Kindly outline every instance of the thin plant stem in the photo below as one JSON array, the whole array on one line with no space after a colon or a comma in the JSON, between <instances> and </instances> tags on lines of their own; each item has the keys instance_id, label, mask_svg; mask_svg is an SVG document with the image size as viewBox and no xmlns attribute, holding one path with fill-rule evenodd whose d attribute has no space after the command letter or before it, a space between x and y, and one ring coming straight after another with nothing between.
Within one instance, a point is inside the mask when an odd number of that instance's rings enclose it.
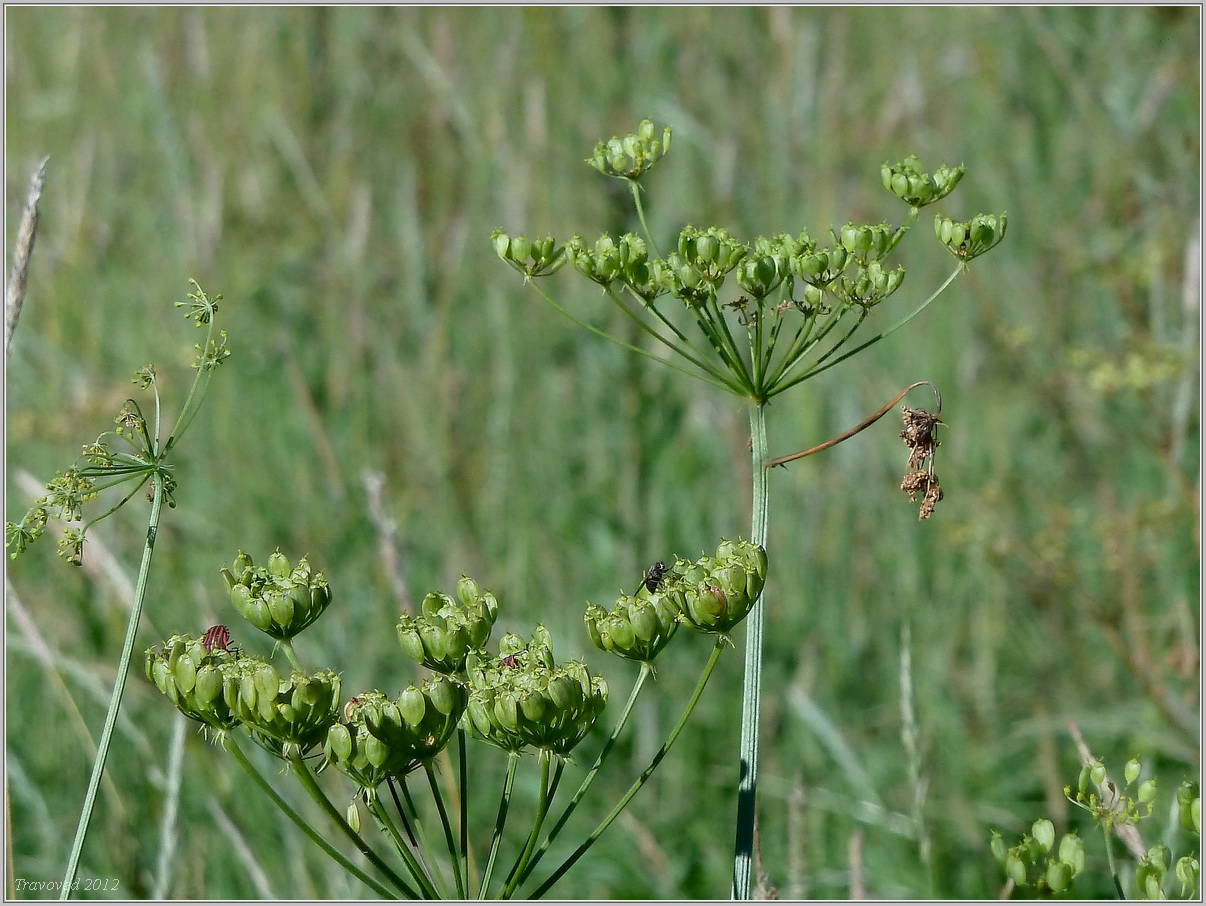
<instances>
[{"instance_id":1,"label":"thin plant stem","mask_svg":"<svg viewBox=\"0 0 1206 906\"><path fill-rule=\"evenodd\" d=\"M752 887L753 854L755 838L757 769L765 593L762 593L752 609L746 623L745 665L739 757L740 765L733 879L731 893L732 899L749 900ZM751 542L765 547L767 539L769 507L765 400L750 403L753 495L752 499Z\"/></svg>"},{"instance_id":2,"label":"thin plant stem","mask_svg":"<svg viewBox=\"0 0 1206 906\"><path fill-rule=\"evenodd\" d=\"M608 287L607 292L609 296L621 311L636 323L638 327L681 356L722 382L727 381L727 373L706 362L703 355L671 321L653 303L645 306L681 341L681 345L672 341L651 327L625 304L623 300ZM652 356L658 361L673 367L673 361ZM628 349L639 349L628 345Z\"/></svg>"},{"instance_id":3,"label":"thin plant stem","mask_svg":"<svg viewBox=\"0 0 1206 906\"><path fill-rule=\"evenodd\" d=\"M284 652L293 669L301 672L305 672L297 656L291 639L282 639L277 642Z\"/></svg>"},{"instance_id":4,"label":"thin plant stem","mask_svg":"<svg viewBox=\"0 0 1206 906\"><path fill-rule=\"evenodd\" d=\"M660 764L683 729L697 704L725 646L729 644L727 637L718 636L709 660L689 701L678 721L665 741L648 766L631 786L624 796L581 845L534 891L527 898L538 899L552 887L586 852L623 810Z\"/></svg>"},{"instance_id":5,"label":"thin plant stem","mask_svg":"<svg viewBox=\"0 0 1206 906\"><path fill-rule=\"evenodd\" d=\"M739 388L730 385L710 374L704 375L681 366L671 360L663 358L650 352L617 339L606 332L576 317L537 286L532 284L538 293L559 312L575 323L602 338L629 350L687 375L698 378L722 389L738 392ZM661 340L661 336L638 319L645 329L650 331Z\"/></svg>"},{"instance_id":6,"label":"thin plant stem","mask_svg":"<svg viewBox=\"0 0 1206 906\"><path fill-rule=\"evenodd\" d=\"M497 812L491 847L478 894L478 899L484 899L486 895L504 830L508 813L511 796L519 762L519 754L511 751L508 756L507 770Z\"/></svg>"},{"instance_id":7,"label":"thin plant stem","mask_svg":"<svg viewBox=\"0 0 1206 906\"><path fill-rule=\"evenodd\" d=\"M541 773L540 784L540 793L532 829L521 853L511 871L500 895L500 899L510 899L523 874L534 849L546 816L550 799L550 768L552 753L546 749L541 749L540 754Z\"/></svg>"},{"instance_id":8,"label":"thin plant stem","mask_svg":"<svg viewBox=\"0 0 1206 906\"><path fill-rule=\"evenodd\" d=\"M649 229L640 195L640 186L638 180L634 179L628 179L632 193L637 215L649 246L653 250L655 257L661 258L662 256L658 247Z\"/></svg>"},{"instance_id":9,"label":"thin plant stem","mask_svg":"<svg viewBox=\"0 0 1206 906\"><path fill-rule=\"evenodd\" d=\"M69 899L77 875L80 858L108 754L121 703L146 592L147 581L165 494L163 481L157 481L155 487L149 518L145 544L121 655L118 664L114 688L98 745L97 753L60 892L60 900Z\"/></svg>"},{"instance_id":10,"label":"thin plant stem","mask_svg":"<svg viewBox=\"0 0 1206 906\"><path fill-rule=\"evenodd\" d=\"M316 803L349 838L359 851L396 887L410 897L417 896L403 879L398 876L347 822L344 816L333 805L319 786L301 754L294 749L286 756L288 761L293 767L299 782Z\"/></svg>"},{"instance_id":11,"label":"thin plant stem","mask_svg":"<svg viewBox=\"0 0 1206 906\"><path fill-rule=\"evenodd\" d=\"M1124 901L1126 898L1121 883L1114 857L1111 836L1111 825L1107 822L1101 825L1105 841L1107 860L1111 876L1119 899Z\"/></svg>"},{"instance_id":12,"label":"thin plant stem","mask_svg":"<svg viewBox=\"0 0 1206 906\"><path fill-rule=\"evenodd\" d=\"M474 868L468 842L468 778L466 733L463 727L457 727L459 787L457 791L460 823L459 836L460 857L464 861L466 872L466 887L471 887L470 876Z\"/></svg>"},{"instance_id":13,"label":"thin plant stem","mask_svg":"<svg viewBox=\"0 0 1206 906\"><path fill-rule=\"evenodd\" d=\"M225 733L222 742L222 747L233 755L240 765L260 788L286 816L290 818L299 829L342 867L383 898L396 899L396 895L349 860L331 844L283 799L254 766L238 746L232 735ZM398 890L410 898L417 898L417 893L398 878Z\"/></svg>"},{"instance_id":14,"label":"thin plant stem","mask_svg":"<svg viewBox=\"0 0 1206 906\"><path fill-rule=\"evenodd\" d=\"M433 851L428 841L414 801L409 791L406 777L401 777L399 781L404 801L411 817L419 851L428 870L429 874L439 893L440 898L449 900L449 888L438 863L434 857Z\"/></svg>"},{"instance_id":15,"label":"thin plant stem","mask_svg":"<svg viewBox=\"0 0 1206 906\"><path fill-rule=\"evenodd\" d=\"M885 338L906 324L919 314L941 294L967 266L961 263L935 291L912 312L896 324L858 346L821 367L809 370L788 381L774 388L774 393L779 393L836 365L873 344Z\"/></svg>"},{"instance_id":16,"label":"thin plant stem","mask_svg":"<svg viewBox=\"0 0 1206 906\"><path fill-rule=\"evenodd\" d=\"M616 743L630 716L638 696L645 682L653 673L652 664L642 661L640 672L622 712L611 734L574 795L522 874L520 880L525 880L536 867L591 786L595 777Z\"/></svg>"},{"instance_id":17,"label":"thin plant stem","mask_svg":"<svg viewBox=\"0 0 1206 906\"><path fill-rule=\"evenodd\" d=\"M379 796L374 796L367 805L371 813L378 822L383 834L393 841L395 848L406 864L408 870L428 899L437 899L438 895L423 866L402 837Z\"/></svg>"},{"instance_id":18,"label":"thin plant stem","mask_svg":"<svg viewBox=\"0 0 1206 906\"><path fill-rule=\"evenodd\" d=\"M459 899L465 899L466 895L464 868L456 843L432 762L430 760L422 762L438 812L445 835L446 842L453 869L454 881Z\"/></svg>"}]
</instances>

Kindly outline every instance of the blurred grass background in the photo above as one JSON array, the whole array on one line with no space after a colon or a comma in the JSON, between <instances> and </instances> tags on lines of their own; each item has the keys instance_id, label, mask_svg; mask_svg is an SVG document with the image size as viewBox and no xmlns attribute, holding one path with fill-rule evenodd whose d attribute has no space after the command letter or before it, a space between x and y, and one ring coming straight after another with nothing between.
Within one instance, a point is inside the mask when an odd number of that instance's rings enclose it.
<instances>
[{"instance_id":1,"label":"blurred grass background","mask_svg":"<svg viewBox=\"0 0 1206 906\"><path fill-rule=\"evenodd\" d=\"M782 897L992 897L1004 882L986 847L991 827L1017 838L1040 814L1089 833L1060 790L1079 770L1068 720L1116 771L1133 754L1155 769L1166 792L1199 770L1199 10L1182 9L10 8L6 11L8 248L33 167L51 155L29 291L7 376L7 519L19 519L31 496L16 480L22 469L45 481L111 424L137 366L155 361L172 406L183 400L196 335L173 307L192 277L217 294L233 353L179 454L179 504L162 525L139 652L170 634L228 622L239 645L267 654L229 608L217 570L237 552L306 554L333 579L338 603L298 645L309 664L341 668L348 693L374 686L396 693L411 677L392 630L401 604L470 574L499 595L505 611L494 636L546 622L563 657L586 656L622 702L635 671L590 649L580 616L587 599L607 604L653 560L695 556L748 529L747 421L742 402L596 339L551 310L492 253L489 232L592 236L635 228L627 197L582 163L597 140L632 130L644 116L675 127L673 151L646 182L652 229L666 243L684 223L725 225L741 237L903 218L906 209L879 185L879 165L917 152L927 166L964 163L969 173L942 213L1009 212L1008 238L902 332L773 402L771 452L802 450L855 424L912 380L934 379L945 394L938 468L947 497L927 524L897 489L906 456L896 418L773 476L760 813L763 867ZM133 676L80 876L121 879L120 897L353 897L365 893L272 811L231 759L211 749L139 675ZM49 539L11 565L6 644L6 745L14 876L58 880L74 830L128 612L119 577L62 566ZM691 726L649 786L555 892L570 898L726 897L731 867L742 658L727 656ZM620 752L575 823L585 833L647 762L676 718L707 654L708 641L692 636L671 648ZM909 277L865 334L909 311L950 272L927 211L901 249ZM132 580L146 527L135 506L96 532ZM621 333L629 329L568 269L545 285L586 318ZM365 486L368 472L385 476L380 506L398 525L398 564L383 560ZM485 829L503 759L478 746L471 791ZM908 622L918 759L906 757L900 646ZM1101 846L1091 842L1081 896L1109 895ZM165 802L181 773L177 848L163 865ZM1167 836L1165 811L1144 827L1149 844Z\"/></svg>"}]
</instances>

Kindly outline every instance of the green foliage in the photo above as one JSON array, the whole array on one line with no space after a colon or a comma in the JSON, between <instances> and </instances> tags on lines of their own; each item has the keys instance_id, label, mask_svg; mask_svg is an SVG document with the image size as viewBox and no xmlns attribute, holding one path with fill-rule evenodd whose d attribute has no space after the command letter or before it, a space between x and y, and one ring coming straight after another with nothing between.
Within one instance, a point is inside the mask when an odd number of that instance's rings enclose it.
<instances>
[{"instance_id":1,"label":"green foliage","mask_svg":"<svg viewBox=\"0 0 1206 906\"><path fill-rule=\"evenodd\" d=\"M467 570L509 602L499 631L528 631L550 602L566 604L549 628L571 659L589 654L580 605L631 588L652 561L709 546L747 518L742 500L725 490L749 466L745 417L699 383L639 362L526 299L481 240L492 231L625 236L628 198L577 189L583 177L622 189L577 162L597 139L650 113L675 125L673 159L650 174L653 234L672 235L685 221L722 222L739 237L795 231L802 214L818 224L879 223L896 203L870 174L915 149L926 163L967 163L950 218L1008 210L1009 240L970 267L956 294L846 368L835 368L773 403L775 449L798 449L847 429L919 367L944 390L944 503L922 531L894 483L907 454L870 432L777 477L786 496L767 548L779 548L766 642L761 833L763 864L782 897L891 897L995 898L1003 877L982 845L991 825L1016 841L1042 813L1063 830L1060 759L1065 715L1092 729L1107 764L1152 757L1161 779L1198 767L1198 288L1190 280L1200 182L1197 8L971 8L163 9L26 7L7 12L10 213L34 164L49 153L41 228L6 382L9 500L27 502L123 404L111 388L161 348L176 318L141 300L178 297L183 274L236 300L219 314L238 343L195 431L175 453L178 508L165 525L172 555L156 563L140 647L183 629L196 636L230 612L214 571L234 548L321 553L341 597L308 638L316 662L345 664L348 690L392 674L390 697L406 686L392 627L404 593L451 586ZM245 776L193 735L168 726L160 693L133 678L82 864L132 897L327 898L369 894L278 820ZM147 525L126 511L90 530L83 570L66 570L38 543L10 566L7 741L14 878L55 878L64 860L127 613L122 565L137 559ZM567 898L715 897L729 882L735 745L741 664L727 658L675 749L675 771L658 771L627 809L630 833L612 829L556 888ZM682 632L658 658L658 698L635 709L641 728L664 728L693 684L701 639ZM899 625L911 622L919 781L902 768ZM943 255L908 257L908 278L886 305L900 305L955 263ZM1088 897L1115 894L1091 856L1075 890ZM643 766L650 755L646 732L616 744L617 757ZM183 387L190 356L156 361L160 381ZM617 310L597 309L599 325L644 346ZM618 659L597 666L615 689L635 670ZM171 815L189 815L187 848L173 843ZM612 798L624 782L601 774L594 792ZM254 749L247 756L271 775L279 763ZM535 803L535 788L517 783L517 807Z\"/></svg>"}]
</instances>

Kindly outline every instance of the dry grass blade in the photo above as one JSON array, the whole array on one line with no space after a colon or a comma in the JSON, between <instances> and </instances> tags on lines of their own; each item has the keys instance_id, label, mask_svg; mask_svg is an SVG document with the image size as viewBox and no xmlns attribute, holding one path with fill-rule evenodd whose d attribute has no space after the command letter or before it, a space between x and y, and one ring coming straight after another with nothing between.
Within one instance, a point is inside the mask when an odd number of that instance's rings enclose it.
<instances>
[{"instance_id":1,"label":"dry grass blade","mask_svg":"<svg viewBox=\"0 0 1206 906\"><path fill-rule=\"evenodd\" d=\"M39 164L31 180L29 194L18 228L12 262L12 268L6 292L5 317L5 355L7 364L13 334L23 305L29 271L36 235L39 215L38 204L44 186L46 165L50 157L45 157Z\"/></svg>"}]
</instances>

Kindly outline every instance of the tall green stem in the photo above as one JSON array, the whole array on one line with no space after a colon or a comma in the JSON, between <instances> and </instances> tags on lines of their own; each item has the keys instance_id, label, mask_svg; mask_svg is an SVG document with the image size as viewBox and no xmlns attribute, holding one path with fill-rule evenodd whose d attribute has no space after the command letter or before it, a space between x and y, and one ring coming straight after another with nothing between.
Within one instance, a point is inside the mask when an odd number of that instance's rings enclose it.
<instances>
[{"instance_id":1,"label":"tall green stem","mask_svg":"<svg viewBox=\"0 0 1206 906\"><path fill-rule=\"evenodd\" d=\"M123 694L140 618L163 503L165 498L164 481L159 479L155 484L144 549L125 637L110 703L104 723L92 772L60 892L60 900L68 900L74 884L83 847L106 761Z\"/></svg>"},{"instance_id":2,"label":"tall green stem","mask_svg":"<svg viewBox=\"0 0 1206 906\"><path fill-rule=\"evenodd\" d=\"M731 897L736 900L747 900L751 896L756 807L756 795L764 602L764 593L753 608L746 622L746 642L740 749L740 769L735 853ZM750 415L752 458L752 507L751 542L766 547L768 520L768 471L765 464L768 457L765 411L766 401L751 400Z\"/></svg>"}]
</instances>

